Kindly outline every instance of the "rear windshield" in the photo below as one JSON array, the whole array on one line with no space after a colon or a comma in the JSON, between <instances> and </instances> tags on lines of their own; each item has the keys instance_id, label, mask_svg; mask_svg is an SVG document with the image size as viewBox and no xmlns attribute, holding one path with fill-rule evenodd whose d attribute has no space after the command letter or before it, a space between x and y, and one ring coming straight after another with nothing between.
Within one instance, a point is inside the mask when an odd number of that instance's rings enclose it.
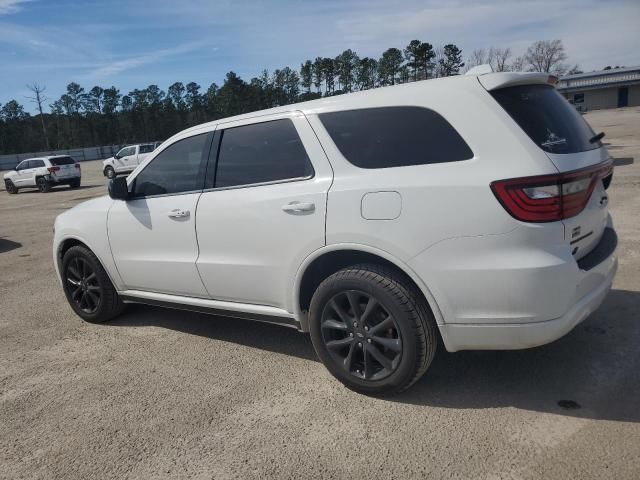
<instances>
[{"instance_id":1,"label":"rear windshield","mask_svg":"<svg viewBox=\"0 0 640 480\"><path fill-rule=\"evenodd\" d=\"M68 157L58 157L50 159L50 162L53 166L70 165L74 164L75 162L72 158L67 156Z\"/></svg>"},{"instance_id":2,"label":"rear windshield","mask_svg":"<svg viewBox=\"0 0 640 480\"><path fill-rule=\"evenodd\" d=\"M595 133L572 105L558 93L552 85L525 85L510 87L496 90L489 92L536 144L546 152L560 154L570 154L595 149L601 146L600 141L590 142Z\"/></svg>"}]
</instances>

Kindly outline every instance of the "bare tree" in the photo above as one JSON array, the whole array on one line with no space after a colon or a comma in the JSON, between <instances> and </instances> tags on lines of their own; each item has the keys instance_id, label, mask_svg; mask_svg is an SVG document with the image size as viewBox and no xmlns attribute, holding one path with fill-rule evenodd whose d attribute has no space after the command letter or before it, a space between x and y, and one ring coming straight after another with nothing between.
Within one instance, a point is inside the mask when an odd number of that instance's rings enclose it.
<instances>
[{"instance_id":1,"label":"bare tree","mask_svg":"<svg viewBox=\"0 0 640 480\"><path fill-rule=\"evenodd\" d=\"M561 40L541 40L533 43L527 50L524 56L525 63L531 71L561 74L567 72L567 67L563 62L568 58Z\"/></svg>"},{"instance_id":2,"label":"bare tree","mask_svg":"<svg viewBox=\"0 0 640 480\"><path fill-rule=\"evenodd\" d=\"M466 66L466 70L479 65L483 65L487 64L491 66L494 71L496 70L496 53L501 49L497 49L492 46L487 51L483 48L477 49L473 51L470 57L467 61Z\"/></svg>"},{"instance_id":3,"label":"bare tree","mask_svg":"<svg viewBox=\"0 0 640 480\"><path fill-rule=\"evenodd\" d=\"M520 56L515 58L511 65L510 70L516 72L520 72L524 70L525 60L523 56Z\"/></svg>"},{"instance_id":4,"label":"bare tree","mask_svg":"<svg viewBox=\"0 0 640 480\"><path fill-rule=\"evenodd\" d=\"M49 142L47 133L46 126L44 119L42 104L48 100L48 99L44 94L46 87L40 85L36 82L31 85L27 85L27 87L34 95L30 97L26 97L31 101L36 104L40 115L42 131L45 142L46 149L50 150Z\"/></svg>"},{"instance_id":5,"label":"bare tree","mask_svg":"<svg viewBox=\"0 0 640 480\"><path fill-rule=\"evenodd\" d=\"M467 67L470 68L480 65L485 64L486 53L484 47L479 49L474 49L471 54L467 61Z\"/></svg>"},{"instance_id":6,"label":"bare tree","mask_svg":"<svg viewBox=\"0 0 640 480\"><path fill-rule=\"evenodd\" d=\"M509 68L507 64L508 59L512 56L511 49L507 47L503 49L501 48L497 48L494 50L494 54L493 58L495 62L494 71L501 72L508 71Z\"/></svg>"}]
</instances>

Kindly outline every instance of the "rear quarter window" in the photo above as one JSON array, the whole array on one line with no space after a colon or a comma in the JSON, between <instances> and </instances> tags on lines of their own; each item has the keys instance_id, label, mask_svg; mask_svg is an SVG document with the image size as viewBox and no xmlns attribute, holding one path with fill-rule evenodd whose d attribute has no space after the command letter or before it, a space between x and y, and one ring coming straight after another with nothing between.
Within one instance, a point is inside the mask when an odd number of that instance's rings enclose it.
<instances>
[{"instance_id":1,"label":"rear quarter window","mask_svg":"<svg viewBox=\"0 0 640 480\"><path fill-rule=\"evenodd\" d=\"M577 153L598 148L602 145L600 141L590 142L595 135L593 130L571 104L550 85L522 85L494 90L490 92L493 97L531 139L543 150L550 153L563 154Z\"/></svg>"},{"instance_id":2,"label":"rear quarter window","mask_svg":"<svg viewBox=\"0 0 640 480\"><path fill-rule=\"evenodd\" d=\"M467 160L473 158L473 153L467 144L451 124L438 113L427 108L410 106L404 107L399 106L362 109L319 114L320 120L343 156L352 164L361 168L372 169L411 166Z\"/></svg>"}]
</instances>

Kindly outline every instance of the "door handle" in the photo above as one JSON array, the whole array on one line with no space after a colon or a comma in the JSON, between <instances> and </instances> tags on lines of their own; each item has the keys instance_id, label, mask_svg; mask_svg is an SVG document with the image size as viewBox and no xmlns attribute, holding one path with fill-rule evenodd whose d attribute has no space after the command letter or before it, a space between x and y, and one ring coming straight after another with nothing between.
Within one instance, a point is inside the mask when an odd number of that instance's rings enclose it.
<instances>
[{"instance_id":1,"label":"door handle","mask_svg":"<svg viewBox=\"0 0 640 480\"><path fill-rule=\"evenodd\" d=\"M168 215L171 218L185 218L190 216L190 212L188 210L174 209L169 212Z\"/></svg>"},{"instance_id":2,"label":"door handle","mask_svg":"<svg viewBox=\"0 0 640 480\"><path fill-rule=\"evenodd\" d=\"M293 214L309 213L315 210L315 203L294 201L283 206L282 209L285 212Z\"/></svg>"}]
</instances>

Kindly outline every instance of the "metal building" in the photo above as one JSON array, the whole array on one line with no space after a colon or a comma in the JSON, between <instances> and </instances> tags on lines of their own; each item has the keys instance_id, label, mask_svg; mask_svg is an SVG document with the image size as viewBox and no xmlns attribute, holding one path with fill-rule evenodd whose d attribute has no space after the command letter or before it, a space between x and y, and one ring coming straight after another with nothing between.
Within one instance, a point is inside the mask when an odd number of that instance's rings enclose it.
<instances>
[{"instance_id":1,"label":"metal building","mask_svg":"<svg viewBox=\"0 0 640 480\"><path fill-rule=\"evenodd\" d=\"M556 88L579 110L583 111L631 106L640 106L640 66L611 69L593 72L569 75L560 78Z\"/></svg>"}]
</instances>

